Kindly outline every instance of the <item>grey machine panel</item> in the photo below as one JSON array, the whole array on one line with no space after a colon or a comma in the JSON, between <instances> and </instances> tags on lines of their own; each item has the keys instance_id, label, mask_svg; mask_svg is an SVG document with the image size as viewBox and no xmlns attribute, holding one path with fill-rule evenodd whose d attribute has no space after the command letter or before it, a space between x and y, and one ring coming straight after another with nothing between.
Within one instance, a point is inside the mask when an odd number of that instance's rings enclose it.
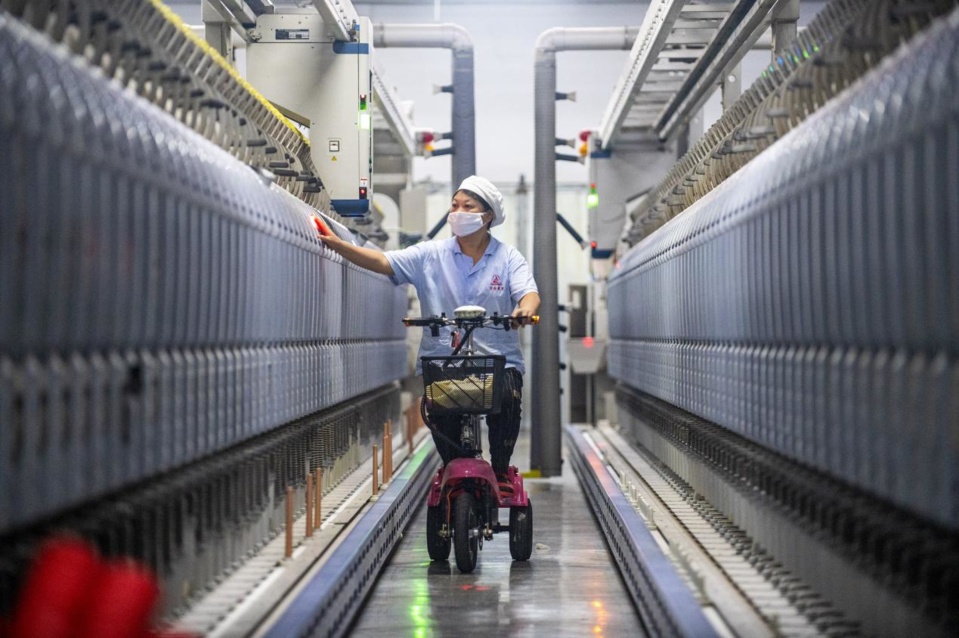
<instances>
[{"instance_id":1,"label":"grey machine panel","mask_svg":"<svg viewBox=\"0 0 959 638\"><path fill-rule=\"evenodd\" d=\"M405 292L386 279L347 264L317 241L310 217L318 212L156 106L126 90L39 33L0 12L0 269L0 504L0 576L9 576L18 538L50 522L96 537L104 551L144 554L142 541L125 542L137 525L112 510L122 502L149 507L150 499L95 503L205 458L223 461L192 477L222 469L222 481L196 487L221 504L209 510L236 523L259 497L241 486L303 481L306 471L292 473L289 456L318 468L364 436L376 436L386 418L399 418L397 379L406 375ZM169 506L169 535L204 526L196 509L205 499L166 481L152 494L182 497L183 515L172 516L178 505L159 499L155 512ZM316 431L273 460L263 447L282 425L312 422ZM233 462L242 458L253 463L248 481ZM357 399L344 420L335 412L350 399ZM222 457L255 442L246 456ZM80 507L93 507L99 514L82 517ZM234 561L223 548L218 565ZM243 543L229 545L242 555ZM225 519L212 518L218 530Z\"/></svg>"}]
</instances>

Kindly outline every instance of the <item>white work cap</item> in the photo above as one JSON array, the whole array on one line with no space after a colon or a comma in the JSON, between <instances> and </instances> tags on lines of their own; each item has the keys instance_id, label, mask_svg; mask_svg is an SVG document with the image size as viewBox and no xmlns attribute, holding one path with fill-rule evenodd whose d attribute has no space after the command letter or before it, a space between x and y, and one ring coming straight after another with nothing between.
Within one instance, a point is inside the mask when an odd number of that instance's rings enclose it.
<instances>
[{"instance_id":1,"label":"white work cap","mask_svg":"<svg viewBox=\"0 0 959 638\"><path fill-rule=\"evenodd\" d=\"M497 226L505 221L504 202L503 197L499 189L487 179L482 177L473 175L466 178L456 191L467 190L481 197L489 207L494 216L490 226Z\"/></svg>"}]
</instances>

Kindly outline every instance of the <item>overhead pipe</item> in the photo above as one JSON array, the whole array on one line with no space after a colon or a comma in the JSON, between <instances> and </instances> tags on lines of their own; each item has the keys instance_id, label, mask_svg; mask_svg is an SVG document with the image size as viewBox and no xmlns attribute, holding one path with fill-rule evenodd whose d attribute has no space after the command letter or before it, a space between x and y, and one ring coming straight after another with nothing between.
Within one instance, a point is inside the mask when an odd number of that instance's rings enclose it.
<instances>
[{"instance_id":1,"label":"overhead pipe","mask_svg":"<svg viewBox=\"0 0 959 638\"><path fill-rule=\"evenodd\" d=\"M452 167L452 183L454 188L467 177L476 174L474 75L473 43L466 29L456 24L445 23L441 24L376 24L373 28L373 47L418 48L446 48L452 51L452 114L451 118L453 150ZM441 154L434 151L433 156Z\"/></svg>"},{"instance_id":2,"label":"overhead pipe","mask_svg":"<svg viewBox=\"0 0 959 638\"><path fill-rule=\"evenodd\" d=\"M535 144L533 269L542 300L539 326L533 333L532 367L536 370L528 376L532 381L532 407L531 468L544 476L561 475L561 439L560 382L556 216L556 64L556 53L561 51L630 50L640 29L634 27L609 28L553 28L541 33L537 40L535 52L534 85Z\"/></svg>"},{"instance_id":3,"label":"overhead pipe","mask_svg":"<svg viewBox=\"0 0 959 638\"><path fill-rule=\"evenodd\" d=\"M556 214L557 220L578 244L584 249L588 246L587 242L571 224L561 213L557 212Z\"/></svg>"}]
</instances>

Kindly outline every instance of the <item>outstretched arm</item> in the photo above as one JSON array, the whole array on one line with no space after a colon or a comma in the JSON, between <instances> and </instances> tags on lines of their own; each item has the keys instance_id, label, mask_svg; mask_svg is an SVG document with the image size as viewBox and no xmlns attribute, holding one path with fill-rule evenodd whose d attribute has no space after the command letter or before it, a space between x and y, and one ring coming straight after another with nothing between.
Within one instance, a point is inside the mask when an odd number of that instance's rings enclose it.
<instances>
[{"instance_id":1,"label":"outstretched arm","mask_svg":"<svg viewBox=\"0 0 959 638\"><path fill-rule=\"evenodd\" d=\"M328 235L318 235L320 240L329 248L357 266L383 275L394 276L394 270L383 252L373 249L356 246L342 240L334 234Z\"/></svg>"}]
</instances>

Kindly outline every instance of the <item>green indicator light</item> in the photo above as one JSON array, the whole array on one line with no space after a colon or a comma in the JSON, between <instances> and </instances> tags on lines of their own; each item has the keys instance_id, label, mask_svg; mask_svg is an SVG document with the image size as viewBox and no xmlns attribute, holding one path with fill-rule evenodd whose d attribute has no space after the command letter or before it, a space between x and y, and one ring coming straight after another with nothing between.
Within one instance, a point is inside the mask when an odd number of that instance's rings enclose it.
<instances>
[{"instance_id":1,"label":"green indicator light","mask_svg":"<svg viewBox=\"0 0 959 638\"><path fill-rule=\"evenodd\" d=\"M599 203L599 196L595 193L591 193L587 195L586 201L586 205L587 209L592 209L598 207Z\"/></svg>"},{"instance_id":2,"label":"green indicator light","mask_svg":"<svg viewBox=\"0 0 959 638\"><path fill-rule=\"evenodd\" d=\"M818 52L820 50L818 45L814 45L814 52Z\"/></svg>"}]
</instances>

